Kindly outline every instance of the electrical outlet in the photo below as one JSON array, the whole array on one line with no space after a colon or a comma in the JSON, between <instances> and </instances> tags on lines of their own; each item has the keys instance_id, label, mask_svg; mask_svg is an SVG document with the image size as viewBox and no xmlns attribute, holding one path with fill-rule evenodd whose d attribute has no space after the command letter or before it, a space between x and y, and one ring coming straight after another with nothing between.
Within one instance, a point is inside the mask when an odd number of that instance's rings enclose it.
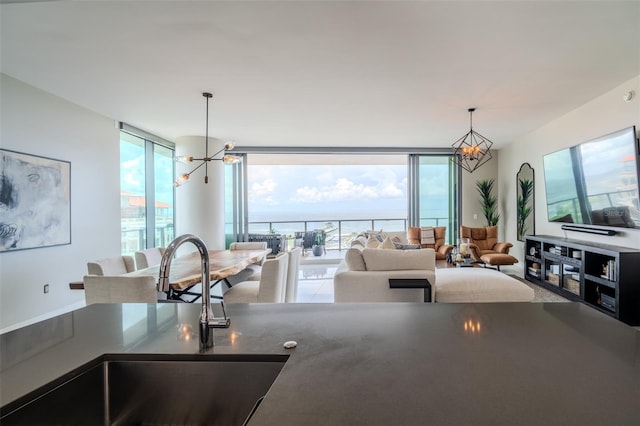
<instances>
[{"instance_id":1,"label":"electrical outlet","mask_svg":"<svg viewBox=\"0 0 640 426\"><path fill-rule=\"evenodd\" d=\"M43 289L45 294L47 294L49 291L49 284L45 284Z\"/></svg>"},{"instance_id":2,"label":"electrical outlet","mask_svg":"<svg viewBox=\"0 0 640 426\"><path fill-rule=\"evenodd\" d=\"M478 216L475 212L473 216L474 220L477 220L478 218Z\"/></svg>"}]
</instances>

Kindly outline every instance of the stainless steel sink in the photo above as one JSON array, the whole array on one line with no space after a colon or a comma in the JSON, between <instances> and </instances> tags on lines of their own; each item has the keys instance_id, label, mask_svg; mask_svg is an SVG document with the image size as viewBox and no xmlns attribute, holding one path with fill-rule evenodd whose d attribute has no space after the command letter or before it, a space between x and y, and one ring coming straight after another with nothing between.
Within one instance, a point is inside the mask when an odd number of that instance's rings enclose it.
<instances>
[{"instance_id":1,"label":"stainless steel sink","mask_svg":"<svg viewBox=\"0 0 640 426\"><path fill-rule=\"evenodd\" d=\"M116 354L101 356L66 375L1 408L0 422L3 426L17 424L111 425L152 424L175 425L244 425L279 374L287 359L288 355L167 355Z\"/></svg>"}]
</instances>

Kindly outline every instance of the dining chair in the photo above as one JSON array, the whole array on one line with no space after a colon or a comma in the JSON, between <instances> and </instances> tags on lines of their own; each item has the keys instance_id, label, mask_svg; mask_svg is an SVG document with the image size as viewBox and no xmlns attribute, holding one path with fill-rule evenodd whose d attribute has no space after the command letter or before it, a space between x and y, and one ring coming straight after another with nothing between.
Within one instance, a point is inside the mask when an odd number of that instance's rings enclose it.
<instances>
[{"instance_id":1,"label":"dining chair","mask_svg":"<svg viewBox=\"0 0 640 426\"><path fill-rule=\"evenodd\" d=\"M83 278L84 284L86 305L97 303L157 303L159 294L158 296L156 277L152 276L139 276L135 277L123 276L108 276L88 275Z\"/></svg>"},{"instance_id":2,"label":"dining chair","mask_svg":"<svg viewBox=\"0 0 640 426\"><path fill-rule=\"evenodd\" d=\"M288 252L289 257L288 262L286 281L285 298L285 303L295 303L297 299L297 293L299 278L299 269L302 252L302 247L297 247Z\"/></svg>"},{"instance_id":3,"label":"dining chair","mask_svg":"<svg viewBox=\"0 0 640 426\"><path fill-rule=\"evenodd\" d=\"M102 276L109 275L113 276L116 275L121 275L126 273L136 271L134 259L132 256L118 256L116 257L108 258L92 261L87 263L88 275L98 275Z\"/></svg>"},{"instance_id":4,"label":"dining chair","mask_svg":"<svg viewBox=\"0 0 640 426\"><path fill-rule=\"evenodd\" d=\"M259 281L261 277L262 266L263 260L261 262L249 265L237 274L227 277L228 284L232 286L239 282L248 281ZM238 250L267 250L267 244L266 240L261 242L232 242L229 247L229 251Z\"/></svg>"},{"instance_id":5,"label":"dining chair","mask_svg":"<svg viewBox=\"0 0 640 426\"><path fill-rule=\"evenodd\" d=\"M245 281L237 283L223 293L223 298L225 303L283 303L285 299L285 292L287 268L289 257L286 252L280 252L276 257L265 260L262 267L261 277L259 281Z\"/></svg>"},{"instance_id":6,"label":"dining chair","mask_svg":"<svg viewBox=\"0 0 640 426\"><path fill-rule=\"evenodd\" d=\"M165 248L161 247L155 247L135 252L135 257L136 265L137 269L143 269L152 266L160 265Z\"/></svg>"}]
</instances>

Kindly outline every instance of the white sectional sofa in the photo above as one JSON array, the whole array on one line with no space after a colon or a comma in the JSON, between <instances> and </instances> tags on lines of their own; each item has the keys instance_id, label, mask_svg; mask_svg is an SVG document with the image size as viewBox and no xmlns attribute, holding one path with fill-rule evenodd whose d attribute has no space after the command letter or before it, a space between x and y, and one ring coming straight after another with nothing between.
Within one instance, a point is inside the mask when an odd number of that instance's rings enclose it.
<instances>
[{"instance_id":1,"label":"white sectional sofa","mask_svg":"<svg viewBox=\"0 0 640 426\"><path fill-rule=\"evenodd\" d=\"M431 301L443 303L521 302L531 302L534 298L534 290L525 284L496 270L484 268L449 268L435 269L435 251L428 248L424 249L402 250L392 246L387 248L367 248L367 239L360 237L354 241L346 253L334 276L334 299L335 303L346 302L424 302L425 294L423 288L390 288L389 279L427 279L431 285ZM386 233L385 237L398 237L402 244L407 240L402 238L402 233Z\"/></svg>"},{"instance_id":2,"label":"white sectional sofa","mask_svg":"<svg viewBox=\"0 0 640 426\"><path fill-rule=\"evenodd\" d=\"M389 278L404 279L427 279L431 284L431 300L434 300L434 286L436 278L435 269L435 253L434 249L404 250L369 248L360 249L352 247L347 252L336 272L334 278L334 302L424 302L424 290L420 288L389 288Z\"/></svg>"}]
</instances>

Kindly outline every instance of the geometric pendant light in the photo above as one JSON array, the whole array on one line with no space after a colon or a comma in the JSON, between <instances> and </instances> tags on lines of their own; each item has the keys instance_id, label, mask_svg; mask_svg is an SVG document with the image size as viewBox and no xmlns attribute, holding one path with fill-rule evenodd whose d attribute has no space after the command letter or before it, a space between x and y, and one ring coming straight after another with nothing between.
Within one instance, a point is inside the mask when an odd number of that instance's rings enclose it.
<instances>
[{"instance_id":1,"label":"geometric pendant light","mask_svg":"<svg viewBox=\"0 0 640 426\"><path fill-rule=\"evenodd\" d=\"M472 115L476 108L469 108L470 118L470 131L451 145L454 149L454 162L461 167L471 173L484 164L492 158L490 148L494 144L491 141L473 130L472 123Z\"/></svg>"}]
</instances>

